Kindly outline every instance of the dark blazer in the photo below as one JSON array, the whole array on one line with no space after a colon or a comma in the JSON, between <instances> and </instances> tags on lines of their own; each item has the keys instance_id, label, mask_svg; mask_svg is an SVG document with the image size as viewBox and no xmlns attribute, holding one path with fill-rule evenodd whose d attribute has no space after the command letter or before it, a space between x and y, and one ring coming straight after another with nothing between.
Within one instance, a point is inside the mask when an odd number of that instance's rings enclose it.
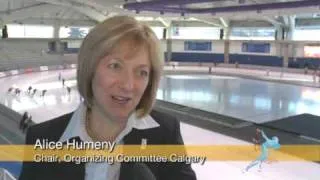
<instances>
[{"instance_id":1,"label":"dark blazer","mask_svg":"<svg viewBox=\"0 0 320 180\"><path fill-rule=\"evenodd\" d=\"M142 137L148 139L148 144L184 144L181 136L179 123L175 118L163 113L153 110L150 115L160 126L155 128L140 130L133 128L131 132L123 138L125 144L135 144L140 145ZM84 180L85 174L85 163L78 164L72 163L46 163L24 162L19 180ZM73 113L70 113L49 121L32 126L28 130L25 143L30 145L35 144L36 139L47 139L50 141L58 141L66 128L71 118ZM183 163L145 163L149 168L157 180L195 180L196 176L190 165ZM134 176L132 169L133 169L133 163L121 163L120 174L120 180L131 180Z\"/></svg>"}]
</instances>

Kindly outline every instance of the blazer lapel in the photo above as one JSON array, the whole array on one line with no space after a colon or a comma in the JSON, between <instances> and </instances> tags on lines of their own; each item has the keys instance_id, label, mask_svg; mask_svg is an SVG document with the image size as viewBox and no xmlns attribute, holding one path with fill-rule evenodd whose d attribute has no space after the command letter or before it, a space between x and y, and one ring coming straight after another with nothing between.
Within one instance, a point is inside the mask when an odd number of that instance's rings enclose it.
<instances>
[{"instance_id":1,"label":"blazer lapel","mask_svg":"<svg viewBox=\"0 0 320 180\"><path fill-rule=\"evenodd\" d=\"M54 173L57 173L58 178L56 179L60 179L77 180L84 180L85 178L85 163L76 164L74 163L58 163L57 166L57 171Z\"/></svg>"},{"instance_id":2,"label":"blazer lapel","mask_svg":"<svg viewBox=\"0 0 320 180\"><path fill-rule=\"evenodd\" d=\"M123 138L124 145L138 145L147 146L147 144L160 144L157 142L161 142L159 140L161 137L158 132L159 128L154 128L150 129L140 130L133 128L131 132ZM134 173L132 170L134 166L134 162L130 163L121 163L120 172L120 176L119 180L131 180ZM156 169L159 169L159 163L146 163L154 175L157 175L158 170Z\"/></svg>"},{"instance_id":3,"label":"blazer lapel","mask_svg":"<svg viewBox=\"0 0 320 180\"><path fill-rule=\"evenodd\" d=\"M61 163L57 163L57 173L61 173L61 179L76 180L84 180L85 178L85 163L76 164L74 163L69 163L63 162ZM81 142L81 140L79 137L75 137L76 142ZM66 143L65 141L64 143Z\"/></svg>"},{"instance_id":4,"label":"blazer lapel","mask_svg":"<svg viewBox=\"0 0 320 180\"><path fill-rule=\"evenodd\" d=\"M128 180L133 178L131 177L130 177L132 172L131 171L132 163L121 163L120 170L120 175L119 180ZM124 145L133 144L137 144L139 137L138 137L135 129L131 129L133 130L123 138L123 141Z\"/></svg>"}]
</instances>

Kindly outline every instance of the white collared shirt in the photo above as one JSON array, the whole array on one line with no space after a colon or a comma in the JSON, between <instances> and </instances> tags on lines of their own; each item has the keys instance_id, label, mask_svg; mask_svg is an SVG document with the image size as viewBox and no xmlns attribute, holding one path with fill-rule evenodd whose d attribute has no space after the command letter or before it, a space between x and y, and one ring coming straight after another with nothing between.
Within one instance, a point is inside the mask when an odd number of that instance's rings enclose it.
<instances>
[{"instance_id":1,"label":"white collared shirt","mask_svg":"<svg viewBox=\"0 0 320 180\"><path fill-rule=\"evenodd\" d=\"M76 111L75 111L59 141L63 142L68 140L74 137L79 137L83 141L92 141L86 130L85 125L86 110L87 108L82 102ZM120 163L114 163L113 165L109 165L106 161L105 163L86 163L85 168L85 180L118 180L120 173ZM132 128L141 129L145 129L154 128L160 126L150 115L144 117L139 120L134 112L129 118L127 124L125 128L116 138L115 142L118 144L122 144L122 140L124 136L131 132Z\"/></svg>"}]
</instances>

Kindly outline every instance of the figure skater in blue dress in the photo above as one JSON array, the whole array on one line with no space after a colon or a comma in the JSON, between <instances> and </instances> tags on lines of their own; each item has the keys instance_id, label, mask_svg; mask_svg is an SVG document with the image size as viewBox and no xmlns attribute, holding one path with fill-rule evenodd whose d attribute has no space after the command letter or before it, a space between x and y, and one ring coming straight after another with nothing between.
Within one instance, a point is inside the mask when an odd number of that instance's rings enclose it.
<instances>
[{"instance_id":1,"label":"figure skater in blue dress","mask_svg":"<svg viewBox=\"0 0 320 180\"><path fill-rule=\"evenodd\" d=\"M270 148L275 149L279 149L280 147L279 140L277 136L274 136L270 139L267 137L263 130L257 129L257 132L260 132L262 136L265 141L265 142L261 144L261 153L259 157L248 165L245 170L245 172L249 171L249 169L259 164L259 170L261 170L262 163L268 159L268 149Z\"/></svg>"}]
</instances>

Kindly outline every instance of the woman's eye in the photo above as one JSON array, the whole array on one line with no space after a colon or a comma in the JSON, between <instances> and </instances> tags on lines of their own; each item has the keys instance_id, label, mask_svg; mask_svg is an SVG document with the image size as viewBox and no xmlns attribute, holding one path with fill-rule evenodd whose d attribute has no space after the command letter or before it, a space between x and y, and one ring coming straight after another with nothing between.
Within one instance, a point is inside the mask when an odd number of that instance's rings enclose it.
<instances>
[{"instance_id":1,"label":"woman's eye","mask_svg":"<svg viewBox=\"0 0 320 180\"><path fill-rule=\"evenodd\" d=\"M144 77L148 77L149 74L148 71L142 70L140 72L140 76Z\"/></svg>"},{"instance_id":2,"label":"woman's eye","mask_svg":"<svg viewBox=\"0 0 320 180\"><path fill-rule=\"evenodd\" d=\"M121 67L119 63L111 63L113 64L109 64L108 67L112 69L119 69Z\"/></svg>"}]
</instances>

